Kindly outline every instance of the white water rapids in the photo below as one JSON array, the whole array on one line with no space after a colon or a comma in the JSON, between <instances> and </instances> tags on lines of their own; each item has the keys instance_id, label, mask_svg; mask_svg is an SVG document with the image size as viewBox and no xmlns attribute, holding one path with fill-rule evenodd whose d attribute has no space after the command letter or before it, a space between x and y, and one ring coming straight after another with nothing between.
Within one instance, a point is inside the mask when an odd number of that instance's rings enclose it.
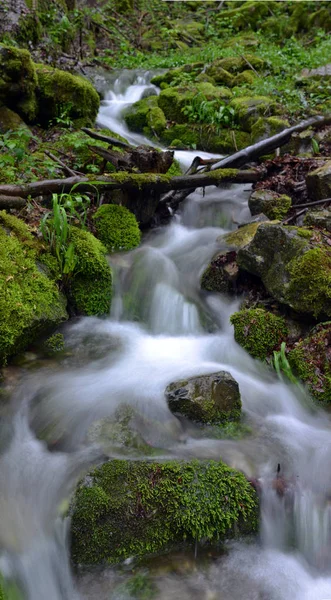
<instances>
[{"instance_id":1,"label":"white water rapids","mask_svg":"<svg viewBox=\"0 0 331 600\"><path fill-rule=\"evenodd\" d=\"M69 521L59 518L60 508L73 490L78 478L103 459L102 455L121 456L123 447L101 448L86 436L94 422L111 417L122 403L138 407L141 418L136 430L148 443L162 449L166 457L222 459L260 482L262 495L260 539L253 543L229 543L227 554L202 569L198 565L190 572L156 576L158 600L192 599L225 600L331 600L331 431L329 415L313 407L303 391L278 379L274 373L250 357L235 343L229 318L240 302L220 295L200 292L199 279L204 267L217 249L217 238L248 217L246 186L233 185L225 189L210 189L191 194L169 226L152 231L136 251L111 257L115 278L115 289L111 316L107 319L83 318L67 328L66 337L71 355L61 363L36 367L17 389L0 425L0 571L15 582L25 600L100 600L125 598L112 592L116 576L114 569L84 573L74 580L70 572L67 544ZM166 384L179 378L219 371L228 370L239 383L245 418L255 433L239 442L200 437L198 431L182 424L168 410L164 395ZM120 117L123 107L139 99L149 85L149 73L123 91L120 77L104 102L98 118L99 123L138 144L147 140L128 132ZM287 486L283 497L272 486L278 463ZM177 152L176 157L186 166L192 162L194 152ZM37 440L35 431L44 431L48 444Z\"/></svg>"}]
</instances>

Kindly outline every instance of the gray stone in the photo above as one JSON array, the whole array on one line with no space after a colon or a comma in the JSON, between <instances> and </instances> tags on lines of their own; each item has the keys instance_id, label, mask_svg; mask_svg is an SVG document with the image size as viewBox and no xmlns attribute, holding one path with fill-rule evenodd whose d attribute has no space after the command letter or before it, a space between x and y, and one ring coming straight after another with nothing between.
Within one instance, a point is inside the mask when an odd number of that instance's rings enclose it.
<instances>
[{"instance_id":1,"label":"gray stone","mask_svg":"<svg viewBox=\"0 0 331 600\"><path fill-rule=\"evenodd\" d=\"M307 189L308 193L308 197L313 200L319 200L329 198L331 197L331 159L324 164L324 165L313 171L309 173L306 178Z\"/></svg>"},{"instance_id":2,"label":"gray stone","mask_svg":"<svg viewBox=\"0 0 331 600\"><path fill-rule=\"evenodd\" d=\"M239 421L241 412L241 401L239 387L237 383L230 373L223 371L212 374L188 378L189 379L174 382L167 386L165 393L171 411L187 417L193 421L207 423L224 423L230 421Z\"/></svg>"}]
</instances>

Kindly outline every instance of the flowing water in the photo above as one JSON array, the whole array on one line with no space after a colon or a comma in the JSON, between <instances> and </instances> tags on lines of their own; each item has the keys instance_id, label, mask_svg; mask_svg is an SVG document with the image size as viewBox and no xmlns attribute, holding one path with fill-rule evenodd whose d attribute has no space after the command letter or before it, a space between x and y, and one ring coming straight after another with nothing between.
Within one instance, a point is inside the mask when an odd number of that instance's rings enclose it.
<instances>
[{"instance_id":1,"label":"flowing water","mask_svg":"<svg viewBox=\"0 0 331 600\"><path fill-rule=\"evenodd\" d=\"M168 572L152 568L158 599L259 600L331 600L331 483L330 462L331 430L329 416L315 408L302 390L283 382L269 369L251 358L235 343L229 317L239 306L239 301L200 291L199 280L203 268L219 246L218 238L248 217L246 187L234 185L224 189L209 189L191 194L169 226L150 232L139 249L110 257L116 278L112 314L106 319L84 318L67 327L66 336L69 351L60 363L47 362L35 367L17 386L2 416L0 434L0 569L7 579L14 580L26 600L128 599L119 584L127 577L115 569L87 571L73 578L70 571L67 543L70 523L61 517L77 479L108 456L124 456L122 445L102 441L95 433L98 423L116 418L116 412L123 403L134 406L140 416L136 423L137 434L167 457L222 459L259 481L261 489L261 532L258 540L248 543L228 542L226 555L200 562L193 556L176 554ZM240 384L245 419L254 434L238 442L203 436L194 427L178 421L168 410L164 395L166 384L179 378L219 371L228 370ZM121 119L122 108L138 99L150 87L148 74L125 90L119 78L100 110L99 123L125 136L135 145L147 141L129 133ZM177 157L185 167L193 160L193 152L176 152ZM135 449L125 448L126 455L136 458ZM281 477L274 482L279 464Z\"/></svg>"}]
</instances>

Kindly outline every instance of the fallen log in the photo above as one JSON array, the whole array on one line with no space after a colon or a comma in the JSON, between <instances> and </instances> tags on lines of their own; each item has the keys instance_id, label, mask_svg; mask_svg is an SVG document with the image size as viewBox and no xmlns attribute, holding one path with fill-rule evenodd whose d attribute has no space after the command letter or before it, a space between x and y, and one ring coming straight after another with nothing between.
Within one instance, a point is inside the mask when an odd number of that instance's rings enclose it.
<instances>
[{"instance_id":1,"label":"fallen log","mask_svg":"<svg viewBox=\"0 0 331 600\"><path fill-rule=\"evenodd\" d=\"M18 196L14 196L0 195L0 209L8 208L12 208L16 209L25 206L26 202L26 199Z\"/></svg>"},{"instance_id":2,"label":"fallen log","mask_svg":"<svg viewBox=\"0 0 331 600\"><path fill-rule=\"evenodd\" d=\"M253 183L261 179L264 174L263 170L252 169L243 171L232 169L220 169L218 170L189 175L170 177L166 175L150 173L137 174L122 172L115 173L108 177L100 177L96 180L86 177L74 176L62 179L44 180L18 185L8 184L0 185L0 193L12 197L19 196L25 198L29 196L33 197L55 193L69 193L75 185L75 191L93 193L96 189L99 192L119 189L131 191L155 191L161 194L173 190L193 189L215 185L225 182L236 183Z\"/></svg>"},{"instance_id":3,"label":"fallen log","mask_svg":"<svg viewBox=\"0 0 331 600\"><path fill-rule=\"evenodd\" d=\"M310 127L319 128L331 123L331 114L324 116L319 115L306 120L298 124L283 130L283 131L257 143L247 147L233 154L222 159L212 166L211 170L230 168L239 168L251 161L255 160L260 157L273 151L289 142L292 134L297 132L301 132Z\"/></svg>"}]
</instances>

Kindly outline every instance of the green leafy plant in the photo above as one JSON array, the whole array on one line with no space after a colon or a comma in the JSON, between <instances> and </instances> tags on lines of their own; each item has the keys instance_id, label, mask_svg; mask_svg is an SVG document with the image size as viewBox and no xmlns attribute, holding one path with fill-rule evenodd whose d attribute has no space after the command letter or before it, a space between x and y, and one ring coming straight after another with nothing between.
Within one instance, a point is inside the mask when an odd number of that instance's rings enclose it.
<instances>
[{"instance_id":1,"label":"green leafy plant","mask_svg":"<svg viewBox=\"0 0 331 600\"><path fill-rule=\"evenodd\" d=\"M320 153L320 150L319 145L316 139L312 138L311 142L312 146L313 153L316 155Z\"/></svg>"},{"instance_id":2,"label":"green leafy plant","mask_svg":"<svg viewBox=\"0 0 331 600\"><path fill-rule=\"evenodd\" d=\"M282 341L280 351L274 351L272 364L278 375L280 378L284 374L292 383L299 384L298 380L293 373L290 365L287 359L286 354L286 343Z\"/></svg>"},{"instance_id":3,"label":"green leafy plant","mask_svg":"<svg viewBox=\"0 0 331 600\"><path fill-rule=\"evenodd\" d=\"M70 226L65 208L61 204L61 195L53 194L52 198L53 206L52 211L48 212L43 218L40 224L40 229L45 241L49 244L51 250L57 259L61 273L66 276L70 276L73 272L77 263L77 259L73 242L70 241Z\"/></svg>"},{"instance_id":4,"label":"green leafy plant","mask_svg":"<svg viewBox=\"0 0 331 600\"><path fill-rule=\"evenodd\" d=\"M233 128L236 127L235 114L234 108L223 104L219 104L219 101L214 100L210 101L201 93L198 93L187 106L182 109L182 112L188 117L188 121L192 123L209 124L215 126L217 131L223 127Z\"/></svg>"}]
</instances>

